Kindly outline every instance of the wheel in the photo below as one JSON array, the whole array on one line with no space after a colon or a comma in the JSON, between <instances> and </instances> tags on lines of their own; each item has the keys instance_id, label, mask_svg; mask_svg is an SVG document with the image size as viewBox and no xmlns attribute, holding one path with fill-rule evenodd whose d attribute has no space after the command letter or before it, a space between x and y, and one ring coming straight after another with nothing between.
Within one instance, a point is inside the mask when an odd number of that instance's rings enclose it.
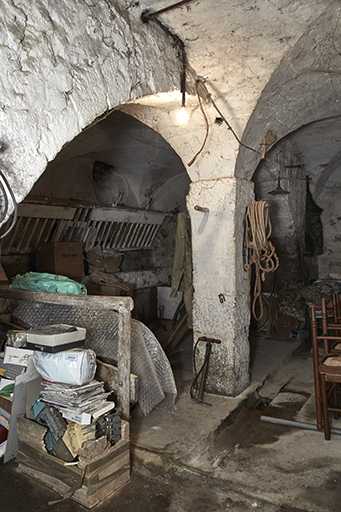
<instances>
[{"instance_id":1,"label":"wheel","mask_svg":"<svg viewBox=\"0 0 341 512\"><path fill-rule=\"evenodd\" d=\"M181 319L182 319L186 312L185 304L183 299L182 298L178 305L173 316L172 323L172 330L174 331L179 323Z\"/></svg>"}]
</instances>

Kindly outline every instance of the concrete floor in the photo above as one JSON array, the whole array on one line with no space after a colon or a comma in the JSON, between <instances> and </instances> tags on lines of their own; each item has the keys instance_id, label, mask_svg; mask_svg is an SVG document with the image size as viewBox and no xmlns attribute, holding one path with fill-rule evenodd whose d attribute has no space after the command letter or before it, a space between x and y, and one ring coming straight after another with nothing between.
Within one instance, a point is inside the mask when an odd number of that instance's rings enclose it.
<instances>
[{"instance_id":1,"label":"concrete floor","mask_svg":"<svg viewBox=\"0 0 341 512\"><path fill-rule=\"evenodd\" d=\"M141 416L137 407L132 411L131 430L132 476L130 482L95 508L96 512L119 510L127 512L147 512L248 511L257 509L267 512L292 512L296 511L335 512L340 510L341 482L341 437L334 434L329 442L324 440L323 433L268 423L261 420L261 416L270 416L314 424L313 374L309 340L301 342L277 336L269 338L259 334L251 339L251 386L238 398L228 398L205 394L206 405L192 400L189 395L191 380L191 336L183 340L176 353L170 357L178 388L179 395L173 408L168 411L156 409L146 417ZM17 472L15 460L0 466L1 512L7 512L20 510L77 512L87 510L72 499L49 507L48 501L59 498L58 493ZM341 427L333 419L333 427ZM159 333L161 338L169 333Z\"/></svg>"}]
</instances>

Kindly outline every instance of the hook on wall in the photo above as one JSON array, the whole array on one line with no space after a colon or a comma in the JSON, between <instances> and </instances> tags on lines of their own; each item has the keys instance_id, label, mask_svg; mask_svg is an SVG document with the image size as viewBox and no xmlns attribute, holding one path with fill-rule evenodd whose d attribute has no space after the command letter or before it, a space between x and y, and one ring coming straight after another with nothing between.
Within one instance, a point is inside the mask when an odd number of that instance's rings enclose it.
<instances>
[{"instance_id":1,"label":"hook on wall","mask_svg":"<svg viewBox=\"0 0 341 512\"><path fill-rule=\"evenodd\" d=\"M194 210L202 212L208 212L210 211L209 208L200 206L199 205L195 205L194 208Z\"/></svg>"}]
</instances>

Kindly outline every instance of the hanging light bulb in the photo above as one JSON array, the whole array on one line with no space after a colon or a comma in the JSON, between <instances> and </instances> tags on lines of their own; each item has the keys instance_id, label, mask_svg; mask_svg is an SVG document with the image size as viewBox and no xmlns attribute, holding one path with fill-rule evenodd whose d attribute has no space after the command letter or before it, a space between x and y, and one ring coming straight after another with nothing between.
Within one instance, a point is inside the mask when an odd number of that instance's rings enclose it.
<instances>
[{"instance_id":1,"label":"hanging light bulb","mask_svg":"<svg viewBox=\"0 0 341 512\"><path fill-rule=\"evenodd\" d=\"M179 124L183 124L187 123L189 119L189 115L185 105L183 105L180 111L178 111L177 115L177 119L179 123Z\"/></svg>"}]
</instances>

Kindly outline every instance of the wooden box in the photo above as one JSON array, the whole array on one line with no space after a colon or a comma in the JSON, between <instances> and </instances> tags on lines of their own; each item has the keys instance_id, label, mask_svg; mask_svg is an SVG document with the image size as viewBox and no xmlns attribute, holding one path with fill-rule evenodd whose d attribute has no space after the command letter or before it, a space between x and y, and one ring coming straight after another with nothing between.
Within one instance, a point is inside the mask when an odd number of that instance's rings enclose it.
<instances>
[{"instance_id":1,"label":"wooden box","mask_svg":"<svg viewBox=\"0 0 341 512\"><path fill-rule=\"evenodd\" d=\"M45 272L65 276L71 278L81 277L84 276L83 243L54 242L56 243L39 244L35 246L36 262L36 268L37 272Z\"/></svg>"},{"instance_id":2,"label":"wooden box","mask_svg":"<svg viewBox=\"0 0 341 512\"><path fill-rule=\"evenodd\" d=\"M37 423L28 419L23 414L17 417L19 451L16 461L18 465L18 470L47 485L64 495L79 483L78 487L70 498L88 508L92 508L109 496L124 484L130 480L130 446L129 423L122 420L122 438L113 446L106 449L100 454L90 460L79 455L79 466L65 466L64 461L45 452L43 446L43 439L46 429Z\"/></svg>"}]
</instances>

